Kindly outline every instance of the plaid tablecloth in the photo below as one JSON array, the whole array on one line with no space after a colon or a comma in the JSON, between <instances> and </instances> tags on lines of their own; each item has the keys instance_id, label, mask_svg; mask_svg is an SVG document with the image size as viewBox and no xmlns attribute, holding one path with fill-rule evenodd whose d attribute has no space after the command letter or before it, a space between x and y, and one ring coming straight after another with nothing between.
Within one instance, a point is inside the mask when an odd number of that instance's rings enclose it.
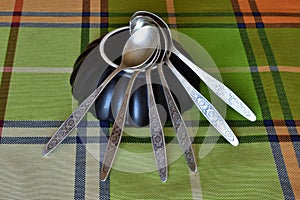
<instances>
[{"instance_id":1,"label":"plaid tablecloth","mask_svg":"<svg viewBox=\"0 0 300 200\"><path fill-rule=\"evenodd\" d=\"M199 0L63 0L9 0L0 2L0 77L1 81L0 94L0 199L242 199L300 199L300 97L299 93L300 79L300 3L296 0ZM139 9L153 12L164 18L172 28L191 37L204 47L214 60L221 74L224 83L246 102L257 116L257 122L249 122L228 107L226 119L240 140L239 147L233 147L220 137L209 153L203 157L199 156L199 151L205 142L208 123L203 118L193 144L198 160L198 173L191 174L182 156L169 165L169 180L165 183L161 183L157 172L131 173L120 169L113 169L107 182L99 182L100 161L86 149L98 149L99 145L89 141L88 137L96 137L101 134L108 134L108 124L104 122L100 123L89 114L86 122L76 130L57 150L47 157L41 157L41 151L43 146L57 128L76 106L76 101L73 101L69 80L74 61L90 42L102 35L116 28L127 25L131 14ZM135 152L151 152L151 140L124 134L120 148ZM130 157L123 159L119 156L116 162L125 166L135 161ZM174 135L171 127L166 127L167 137L172 139ZM169 145L179 148L176 142ZM148 134L145 129L139 130Z\"/></svg>"}]
</instances>

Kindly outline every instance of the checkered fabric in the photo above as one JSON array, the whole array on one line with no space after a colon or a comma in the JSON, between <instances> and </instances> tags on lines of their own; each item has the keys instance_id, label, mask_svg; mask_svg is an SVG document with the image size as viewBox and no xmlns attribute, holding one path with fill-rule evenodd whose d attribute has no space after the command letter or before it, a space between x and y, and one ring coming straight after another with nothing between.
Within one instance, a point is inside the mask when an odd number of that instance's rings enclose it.
<instances>
[{"instance_id":1,"label":"checkered fabric","mask_svg":"<svg viewBox=\"0 0 300 200\"><path fill-rule=\"evenodd\" d=\"M298 0L209 0L78 0L55 0L49 1L39 0L8 0L0 2L0 195L0 199L172 199L300 199L300 97L299 93L300 79L300 4ZM205 133L209 126L206 120L200 117L199 128L193 141L198 163L198 172L194 174L189 172L183 156L169 164L169 177L166 183L161 182L156 170L138 173L122 170L137 161L132 157L122 157L122 153L118 153L115 164L121 167L113 168L108 179L104 182L99 181L100 165L103 147L96 138L108 135L110 124L98 121L89 114L83 122L63 143L59 148L47 157L42 157L41 152L43 146L63 121L77 105L73 100L69 80L74 62L90 42L110 31L128 24L130 16L137 10L148 10L164 18L172 28L191 37L205 48L217 65L225 85L232 89L257 115L257 122L250 122L228 107L226 119L241 142L238 147L233 147L220 137L209 153L203 157L199 156L201 147L209 142ZM137 153L151 152L150 136L137 137L125 133L121 142L121 149ZM175 136L171 126L166 128L166 139L170 147L179 149L178 142L171 142ZM90 148L99 152L99 159L92 154ZM145 127L134 131L149 134ZM204 85L200 87L204 94L209 92Z\"/></svg>"}]
</instances>

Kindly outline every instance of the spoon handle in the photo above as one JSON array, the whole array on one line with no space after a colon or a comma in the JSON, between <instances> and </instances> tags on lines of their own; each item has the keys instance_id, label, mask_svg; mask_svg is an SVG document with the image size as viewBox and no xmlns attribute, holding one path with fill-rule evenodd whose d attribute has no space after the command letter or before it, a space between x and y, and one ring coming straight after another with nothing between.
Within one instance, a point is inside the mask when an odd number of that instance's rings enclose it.
<instances>
[{"instance_id":1,"label":"spoon handle","mask_svg":"<svg viewBox=\"0 0 300 200\"><path fill-rule=\"evenodd\" d=\"M101 85L96 88L75 110L73 112L61 125L53 135L46 145L44 147L42 153L43 156L46 156L50 154L77 126L83 118L93 104L100 94L105 87L111 80L116 75L124 68L120 67L118 68L117 68L103 81Z\"/></svg>"},{"instance_id":2,"label":"spoon handle","mask_svg":"<svg viewBox=\"0 0 300 200\"><path fill-rule=\"evenodd\" d=\"M176 55L191 68L215 94L221 98L224 102L230 106L239 113L246 118L251 121L255 121L256 120L256 116L254 114L247 106L238 96L222 83L197 66L182 54L173 46L170 50Z\"/></svg>"},{"instance_id":3,"label":"spoon handle","mask_svg":"<svg viewBox=\"0 0 300 200\"><path fill-rule=\"evenodd\" d=\"M203 96L185 79L177 70L169 60L168 57L166 61L168 63L167 64L178 79L189 95L194 102L197 107L206 118L216 129L224 138L234 146L236 146L240 143L226 122L223 118L210 102Z\"/></svg>"},{"instance_id":4,"label":"spoon handle","mask_svg":"<svg viewBox=\"0 0 300 200\"><path fill-rule=\"evenodd\" d=\"M151 80L151 68L148 68L145 73L146 75L147 88L148 96L149 118L150 129L151 135L152 146L154 151L154 155L156 162L160 178L163 182L167 181L167 162L166 149L164 136L163 129L159 115L156 105L153 93L152 85Z\"/></svg>"},{"instance_id":5,"label":"spoon handle","mask_svg":"<svg viewBox=\"0 0 300 200\"><path fill-rule=\"evenodd\" d=\"M100 180L104 181L106 180L111 168L117 152L121 139L125 122L128 105L133 84L137 76L140 72L141 71L135 71L132 75L130 80L127 86L123 100L121 106L119 110L112 128L112 131L107 145L106 150L102 164L100 176Z\"/></svg>"},{"instance_id":6,"label":"spoon handle","mask_svg":"<svg viewBox=\"0 0 300 200\"><path fill-rule=\"evenodd\" d=\"M188 134L187 128L185 124L181 114L178 108L167 84L163 71L162 66L159 66L158 69L160 79L162 84L165 97L170 115L176 134L179 143L183 151L185 158L190 169L193 172L197 171L197 167L195 159L194 153L190 139L189 135Z\"/></svg>"}]
</instances>

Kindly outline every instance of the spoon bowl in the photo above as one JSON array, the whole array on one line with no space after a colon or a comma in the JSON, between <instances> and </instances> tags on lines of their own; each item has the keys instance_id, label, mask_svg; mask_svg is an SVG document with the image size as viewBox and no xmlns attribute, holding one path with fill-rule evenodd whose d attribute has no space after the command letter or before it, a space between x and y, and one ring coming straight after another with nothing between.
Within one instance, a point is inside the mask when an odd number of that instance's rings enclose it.
<instances>
[{"instance_id":1,"label":"spoon bowl","mask_svg":"<svg viewBox=\"0 0 300 200\"><path fill-rule=\"evenodd\" d=\"M149 26L145 26L140 29L132 34L128 41L127 41L123 50L122 56L122 60L120 66L121 67L130 68L134 68L138 69L145 68L144 64L148 64L150 59L151 62L153 62L153 58L150 56L154 55L154 51L156 51L157 50L158 42L157 38L159 38L157 29L155 27Z\"/></svg>"}]
</instances>

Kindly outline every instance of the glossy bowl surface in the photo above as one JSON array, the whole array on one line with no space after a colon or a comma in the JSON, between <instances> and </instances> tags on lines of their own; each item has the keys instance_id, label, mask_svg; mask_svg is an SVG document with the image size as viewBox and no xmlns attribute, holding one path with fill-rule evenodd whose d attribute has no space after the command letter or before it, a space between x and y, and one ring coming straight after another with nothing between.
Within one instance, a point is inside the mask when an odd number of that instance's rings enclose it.
<instances>
[{"instance_id":1,"label":"glossy bowl surface","mask_svg":"<svg viewBox=\"0 0 300 200\"><path fill-rule=\"evenodd\" d=\"M73 71L70 78L70 83L72 87L72 93L75 99L80 103L84 101L93 90L105 80L105 79L115 68L106 63L100 55L99 49L99 45L102 38L98 38L91 43L81 55L77 59L74 64ZM90 111L97 119L113 123L121 104L127 84L130 78L131 73L127 72L121 72L110 82L102 92L92 107ZM129 107L126 121L126 125L135 126L146 126L149 122L147 100L147 91L144 73L142 71L138 76L134 84L129 103ZM163 66L165 76L174 98L182 113L192 107L194 103L190 99L180 83L166 65ZM119 64L121 61L121 55L125 44L130 35L129 30L125 30L109 38L106 42L104 48L106 54L114 63ZM152 79L152 85L156 102L158 106L160 114L163 120L170 120L167 110L167 106L157 70L154 68L151 73ZM200 79L179 59L175 56L171 55L170 60L181 74L197 89L200 85ZM174 45L186 56L191 59L187 52L175 40Z\"/></svg>"}]
</instances>

